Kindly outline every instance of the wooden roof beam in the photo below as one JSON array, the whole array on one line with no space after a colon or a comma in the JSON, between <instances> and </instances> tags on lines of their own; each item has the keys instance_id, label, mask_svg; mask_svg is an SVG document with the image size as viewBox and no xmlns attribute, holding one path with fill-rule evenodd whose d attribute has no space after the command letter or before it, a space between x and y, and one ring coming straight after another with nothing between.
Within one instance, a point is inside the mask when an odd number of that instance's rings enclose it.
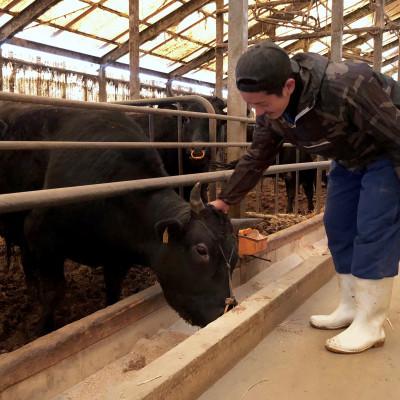
<instances>
[{"instance_id":1,"label":"wooden roof beam","mask_svg":"<svg viewBox=\"0 0 400 400\"><path fill-rule=\"evenodd\" d=\"M0 30L0 45L20 31L26 26L45 12L61 0L36 0L15 17L5 24Z\"/></svg>"},{"instance_id":2,"label":"wooden roof beam","mask_svg":"<svg viewBox=\"0 0 400 400\"><path fill-rule=\"evenodd\" d=\"M216 53L214 48L205 52L188 63L170 72L170 77L173 78L177 76L182 76L194 69L198 68L202 65L215 58ZM264 23L259 22L249 28L248 35L249 38L254 36L262 32ZM223 53L227 52L227 40L223 42Z\"/></svg>"},{"instance_id":3,"label":"wooden roof beam","mask_svg":"<svg viewBox=\"0 0 400 400\"><path fill-rule=\"evenodd\" d=\"M157 37L162 32L174 25L186 17L199 9L214 0L191 0L172 12L168 14L154 24L145 29L139 33L140 39L140 44L142 44ZM102 57L102 64L107 64L118 59L129 52L129 41L127 41Z\"/></svg>"}]
</instances>

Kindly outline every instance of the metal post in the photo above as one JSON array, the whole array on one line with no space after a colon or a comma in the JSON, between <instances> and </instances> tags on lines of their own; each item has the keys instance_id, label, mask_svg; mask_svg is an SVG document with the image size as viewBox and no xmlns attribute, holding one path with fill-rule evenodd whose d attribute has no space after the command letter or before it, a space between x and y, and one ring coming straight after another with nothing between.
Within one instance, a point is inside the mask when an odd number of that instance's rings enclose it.
<instances>
[{"instance_id":1,"label":"metal post","mask_svg":"<svg viewBox=\"0 0 400 400\"><path fill-rule=\"evenodd\" d=\"M106 69L105 65L100 65L99 72L99 101L102 102L106 102L107 100L106 80Z\"/></svg>"},{"instance_id":2,"label":"metal post","mask_svg":"<svg viewBox=\"0 0 400 400\"><path fill-rule=\"evenodd\" d=\"M279 173L276 173L274 179L274 213L277 214L278 214L279 210L279 204L278 200L279 192ZM279 152L276 156L276 165L279 165L280 163L279 156Z\"/></svg>"},{"instance_id":3,"label":"metal post","mask_svg":"<svg viewBox=\"0 0 400 400\"><path fill-rule=\"evenodd\" d=\"M132 99L140 97L139 65L139 47L140 43L139 28L139 0L129 0L129 54L130 76L130 81L129 85L130 93L130 98Z\"/></svg>"},{"instance_id":4,"label":"metal post","mask_svg":"<svg viewBox=\"0 0 400 400\"><path fill-rule=\"evenodd\" d=\"M322 206L321 198L322 192L322 169L318 167L317 169L316 182L316 200L315 211L317 214L320 213ZM317 156L317 161L321 161L324 159L320 156Z\"/></svg>"},{"instance_id":5,"label":"metal post","mask_svg":"<svg viewBox=\"0 0 400 400\"><path fill-rule=\"evenodd\" d=\"M398 45L399 43L398 50L398 66L397 77L397 81L400 82L400 31L397 32L398 36Z\"/></svg>"},{"instance_id":6,"label":"metal post","mask_svg":"<svg viewBox=\"0 0 400 400\"><path fill-rule=\"evenodd\" d=\"M223 80L223 62L224 54L223 47L221 47L224 37L224 21L223 14L222 10L224 6L224 0L216 0L216 53L216 75L215 92L215 96L222 98Z\"/></svg>"},{"instance_id":7,"label":"metal post","mask_svg":"<svg viewBox=\"0 0 400 400\"><path fill-rule=\"evenodd\" d=\"M228 41L228 115L246 116L246 105L236 87L235 76L235 68L240 55L247 49L248 33L248 0L236 0L229 2L229 18ZM246 135L246 124L228 121L227 141L245 141ZM236 159L240 157L241 153L240 149L228 149L228 161ZM232 216L241 216L240 206L232 207Z\"/></svg>"},{"instance_id":8,"label":"metal post","mask_svg":"<svg viewBox=\"0 0 400 400\"><path fill-rule=\"evenodd\" d=\"M344 22L343 7L343 0L332 0L332 12L331 35L331 60L337 62L342 61L342 48L343 26Z\"/></svg>"},{"instance_id":9,"label":"metal post","mask_svg":"<svg viewBox=\"0 0 400 400\"><path fill-rule=\"evenodd\" d=\"M177 149L178 153L178 174L181 175L183 174L183 168L182 149L180 148ZM178 142L182 142L182 116L178 116L177 118L178 130L178 134L177 136ZM183 199L183 186L179 186L179 194ZM180 103L177 103L177 109L181 111L182 108Z\"/></svg>"},{"instance_id":10,"label":"metal post","mask_svg":"<svg viewBox=\"0 0 400 400\"><path fill-rule=\"evenodd\" d=\"M374 70L379 72L381 70L382 62L382 51L383 43L382 45L383 35L383 30L385 22L384 19L384 0L375 0L375 26L380 30L374 34L374 45L373 62L373 66Z\"/></svg>"},{"instance_id":11,"label":"metal post","mask_svg":"<svg viewBox=\"0 0 400 400\"><path fill-rule=\"evenodd\" d=\"M150 114L148 116L148 124L149 140L153 142L154 140L154 115Z\"/></svg>"},{"instance_id":12,"label":"metal post","mask_svg":"<svg viewBox=\"0 0 400 400\"><path fill-rule=\"evenodd\" d=\"M299 210L299 172L300 171L296 170L295 175L295 195L294 202L295 200L294 209L294 214L297 215ZM300 152L298 148L296 148L296 164L300 163L299 162L300 156Z\"/></svg>"}]
</instances>

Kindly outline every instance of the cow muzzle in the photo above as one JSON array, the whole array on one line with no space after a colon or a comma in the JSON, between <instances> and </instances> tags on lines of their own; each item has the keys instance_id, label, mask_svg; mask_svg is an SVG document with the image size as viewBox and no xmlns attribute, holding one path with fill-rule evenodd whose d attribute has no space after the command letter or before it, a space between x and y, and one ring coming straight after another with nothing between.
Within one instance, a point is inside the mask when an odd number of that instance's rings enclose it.
<instances>
[{"instance_id":1,"label":"cow muzzle","mask_svg":"<svg viewBox=\"0 0 400 400\"><path fill-rule=\"evenodd\" d=\"M205 156L205 150L201 149L202 150L195 149L191 149L190 154L190 159L196 160L200 160L204 158Z\"/></svg>"}]
</instances>

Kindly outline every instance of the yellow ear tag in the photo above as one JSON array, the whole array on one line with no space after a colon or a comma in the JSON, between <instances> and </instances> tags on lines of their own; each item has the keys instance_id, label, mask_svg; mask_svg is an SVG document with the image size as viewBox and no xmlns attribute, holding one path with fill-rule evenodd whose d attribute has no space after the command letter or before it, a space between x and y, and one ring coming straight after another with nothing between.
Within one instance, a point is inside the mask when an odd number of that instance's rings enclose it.
<instances>
[{"instance_id":1,"label":"yellow ear tag","mask_svg":"<svg viewBox=\"0 0 400 400\"><path fill-rule=\"evenodd\" d=\"M163 236L162 241L164 244L168 244L169 238L168 232L168 228L165 228L164 233L163 231Z\"/></svg>"}]
</instances>

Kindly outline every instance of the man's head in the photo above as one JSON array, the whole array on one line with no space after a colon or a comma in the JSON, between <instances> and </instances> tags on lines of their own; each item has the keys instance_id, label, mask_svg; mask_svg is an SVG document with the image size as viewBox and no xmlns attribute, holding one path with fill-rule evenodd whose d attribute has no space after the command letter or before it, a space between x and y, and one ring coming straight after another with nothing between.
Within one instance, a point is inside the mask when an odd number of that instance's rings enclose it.
<instances>
[{"instance_id":1,"label":"man's head","mask_svg":"<svg viewBox=\"0 0 400 400\"><path fill-rule=\"evenodd\" d=\"M271 41L264 41L251 47L240 57L236 67L236 84L244 100L251 106L255 108L257 116L265 113L270 119L276 119L280 117L288 106L291 94L293 93L295 86L295 81L292 77L293 72L290 59L285 51Z\"/></svg>"}]
</instances>

